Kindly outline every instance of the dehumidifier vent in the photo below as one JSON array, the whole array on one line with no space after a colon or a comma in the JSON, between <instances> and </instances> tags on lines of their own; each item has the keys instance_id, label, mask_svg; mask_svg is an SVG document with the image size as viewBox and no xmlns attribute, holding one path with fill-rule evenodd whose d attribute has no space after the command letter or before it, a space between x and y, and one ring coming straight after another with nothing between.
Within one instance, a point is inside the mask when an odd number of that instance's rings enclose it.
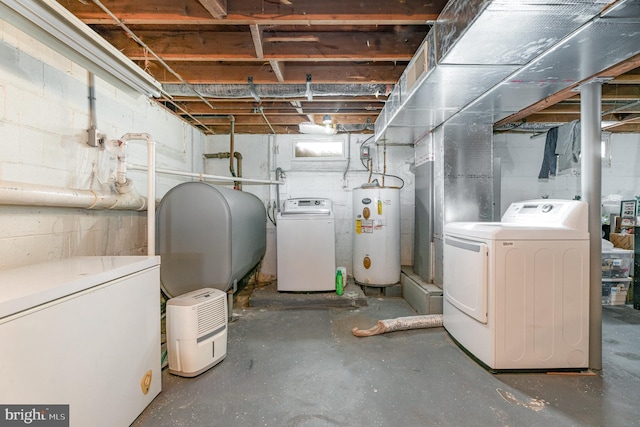
<instances>
[{"instance_id":1,"label":"dehumidifier vent","mask_svg":"<svg viewBox=\"0 0 640 427\"><path fill-rule=\"evenodd\" d=\"M225 326L226 320L225 298L217 298L216 300L210 301L204 304L197 306L198 332L198 339L220 328Z\"/></svg>"},{"instance_id":2,"label":"dehumidifier vent","mask_svg":"<svg viewBox=\"0 0 640 427\"><path fill-rule=\"evenodd\" d=\"M167 345L169 364L169 372L177 375L191 377L198 375L221 361L226 356L227 340L227 294L221 290L210 288L206 288L188 293L168 300L166 315Z\"/></svg>"}]
</instances>

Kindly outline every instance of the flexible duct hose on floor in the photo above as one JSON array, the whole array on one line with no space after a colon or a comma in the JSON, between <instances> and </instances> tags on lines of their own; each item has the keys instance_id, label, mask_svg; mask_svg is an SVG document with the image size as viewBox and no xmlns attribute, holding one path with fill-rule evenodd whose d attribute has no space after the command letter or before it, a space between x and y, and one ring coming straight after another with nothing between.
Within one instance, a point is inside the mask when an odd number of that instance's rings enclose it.
<instances>
[{"instance_id":1,"label":"flexible duct hose on floor","mask_svg":"<svg viewBox=\"0 0 640 427\"><path fill-rule=\"evenodd\" d=\"M358 337L363 337L404 330L439 327L443 326L443 318L442 314L431 314L433 315L428 315L401 317L394 319L379 320L376 326L368 329L360 330L356 327L352 331L353 334Z\"/></svg>"}]
</instances>

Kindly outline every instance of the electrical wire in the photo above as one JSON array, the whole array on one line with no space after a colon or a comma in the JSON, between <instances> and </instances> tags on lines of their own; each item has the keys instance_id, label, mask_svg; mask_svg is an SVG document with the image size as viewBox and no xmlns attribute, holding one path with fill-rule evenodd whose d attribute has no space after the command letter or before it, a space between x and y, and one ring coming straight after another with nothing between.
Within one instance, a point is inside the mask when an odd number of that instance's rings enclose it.
<instances>
[{"instance_id":1,"label":"electrical wire","mask_svg":"<svg viewBox=\"0 0 640 427\"><path fill-rule=\"evenodd\" d=\"M359 151L361 152L364 145L365 144L375 136L376 135L371 135L371 136L364 140L360 145ZM361 156L360 160L363 166L366 170L369 170L368 166L365 164L363 159Z\"/></svg>"},{"instance_id":2,"label":"electrical wire","mask_svg":"<svg viewBox=\"0 0 640 427\"><path fill-rule=\"evenodd\" d=\"M266 213L269 220L274 226L277 226L275 219L275 206L273 207L267 206ZM270 208L272 209L272 213L270 213ZM271 205L271 203L268 204Z\"/></svg>"},{"instance_id":3,"label":"electrical wire","mask_svg":"<svg viewBox=\"0 0 640 427\"><path fill-rule=\"evenodd\" d=\"M380 175L394 178L400 181L402 185L398 188L402 189L403 188L405 184L404 180L400 177L396 175L387 174L385 173L373 172L371 167L371 171L369 177L369 183L371 179L371 175ZM363 146L372 138L376 135L373 135L363 141L360 145L360 150L361 152ZM369 167L365 164L364 159L360 158L361 163L366 170L369 171ZM371 160L370 157L369 160Z\"/></svg>"},{"instance_id":4,"label":"electrical wire","mask_svg":"<svg viewBox=\"0 0 640 427\"><path fill-rule=\"evenodd\" d=\"M111 18L127 35L145 50L145 52L150 54L171 74L175 77L183 84L191 89L195 93L197 97L213 110L217 110L194 86L194 85L187 82L172 68L161 58L120 19L99 0L93 0L93 3ZM205 129L212 134L215 134L215 132L180 106L174 101L172 96L162 89L161 92L165 100L166 100L189 116Z\"/></svg>"}]
</instances>

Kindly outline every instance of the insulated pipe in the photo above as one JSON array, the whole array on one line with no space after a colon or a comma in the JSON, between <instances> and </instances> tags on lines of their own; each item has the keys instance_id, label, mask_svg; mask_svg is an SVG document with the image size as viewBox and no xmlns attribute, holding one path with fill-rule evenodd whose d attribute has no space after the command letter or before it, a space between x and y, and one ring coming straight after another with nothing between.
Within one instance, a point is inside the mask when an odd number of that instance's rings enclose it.
<instances>
[{"instance_id":1,"label":"insulated pipe","mask_svg":"<svg viewBox=\"0 0 640 427\"><path fill-rule=\"evenodd\" d=\"M95 209L132 210L144 210L147 205L145 199L136 193L131 186L129 191L118 194L104 194L99 191L65 188L43 185L4 181L0 181L0 204L6 205L37 206Z\"/></svg>"},{"instance_id":2,"label":"insulated pipe","mask_svg":"<svg viewBox=\"0 0 640 427\"><path fill-rule=\"evenodd\" d=\"M581 183L583 199L588 203L588 221L590 237L590 251L589 336L589 368L595 370L602 370L602 308L601 304L602 294L601 239L601 96L601 83L595 80L580 87L581 120L581 160L582 164Z\"/></svg>"},{"instance_id":3,"label":"insulated pipe","mask_svg":"<svg viewBox=\"0 0 640 427\"><path fill-rule=\"evenodd\" d=\"M147 222L148 247L147 251L147 255L151 256L155 255L155 142L150 134L144 133L127 133L119 140L126 144L129 140L142 140L147 142Z\"/></svg>"}]
</instances>

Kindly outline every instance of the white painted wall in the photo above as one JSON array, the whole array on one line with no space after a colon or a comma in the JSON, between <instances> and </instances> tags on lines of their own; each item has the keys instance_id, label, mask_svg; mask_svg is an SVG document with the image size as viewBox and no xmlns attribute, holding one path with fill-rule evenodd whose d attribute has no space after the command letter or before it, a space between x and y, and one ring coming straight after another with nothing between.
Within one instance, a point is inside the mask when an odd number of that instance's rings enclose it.
<instances>
[{"instance_id":1,"label":"white painted wall","mask_svg":"<svg viewBox=\"0 0 640 427\"><path fill-rule=\"evenodd\" d=\"M348 274L352 275L352 244L353 234L352 189L368 181L368 173L359 161L359 147L369 135L352 135L350 147L351 159L346 176L346 182L343 182L343 175L347 165L347 159L335 161L309 161L292 159L293 141L300 140L319 139L308 135L237 135L235 139L235 150L243 155L243 176L248 178L275 179L275 168L280 167L286 172L286 184L279 187L281 205L285 199L301 197L318 197L329 198L333 201L336 229L336 257L337 265L347 267ZM414 162L414 152L412 147L404 146L389 146L387 150L387 173L400 176L406 183L400 194L401 210L401 262L404 266L413 264L414 193L414 176L411 170ZM267 251L261 270L262 275L276 276L276 234L274 225L268 222L267 235ZM266 206L273 206L276 200L276 186L252 185L245 185L243 189L257 195ZM229 136L212 136L207 138L207 153L229 152ZM204 170L209 174L228 176L229 160L208 159ZM371 151L376 171L383 171L383 148L379 146ZM385 179L385 185L400 185L399 181L389 177ZM347 143L347 135L336 135L333 139L337 138ZM382 179L374 174L373 178Z\"/></svg>"},{"instance_id":2,"label":"white painted wall","mask_svg":"<svg viewBox=\"0 0 640 427\"><path fill-rule=\"evenodd\" d=\"M0 180L74 188L112 191L116 161L113 155L100 148L89 147L86 142L89 123L88 72L0 19L0 158ZM146 212L92 210L34 207L0 206L0 268L8 268L78 255L133 255L146 253ZM201 172L204 135L145 97L122 90L96 78L97 115L98 127L111 139L116 139L128 132L143 132L151 134L157 141L157 167ZM146 142L130 142L127 159L134 164L146 164ZM185 179L157 176L157 199L170 188ZM141 195L146 195L146 172L132 172L128 175Z\"/></svg>"},{"instance_id":3,"label":"white painted wall","mask_svg":"<svg viewBox=\"0 0 640 427\"><path fill-rule=\"evenodd\" d=\"M573 199L575 195L581 195L581 187L580 176L557 176L546 179L538 179L538 175L542 162L545 140L544 136L531 139L531 134L499 134L494 136L494 157L500 158L502 168L501 214L503 214L510 204L515 201L538 198L545 195L550 198ZM640 134L611 134L611 165L602 164L602 197L612 194L620 195L624 200L631 199L640 194L640 169L637 165L640 161Z\"/></svg>"}]
</instances>

